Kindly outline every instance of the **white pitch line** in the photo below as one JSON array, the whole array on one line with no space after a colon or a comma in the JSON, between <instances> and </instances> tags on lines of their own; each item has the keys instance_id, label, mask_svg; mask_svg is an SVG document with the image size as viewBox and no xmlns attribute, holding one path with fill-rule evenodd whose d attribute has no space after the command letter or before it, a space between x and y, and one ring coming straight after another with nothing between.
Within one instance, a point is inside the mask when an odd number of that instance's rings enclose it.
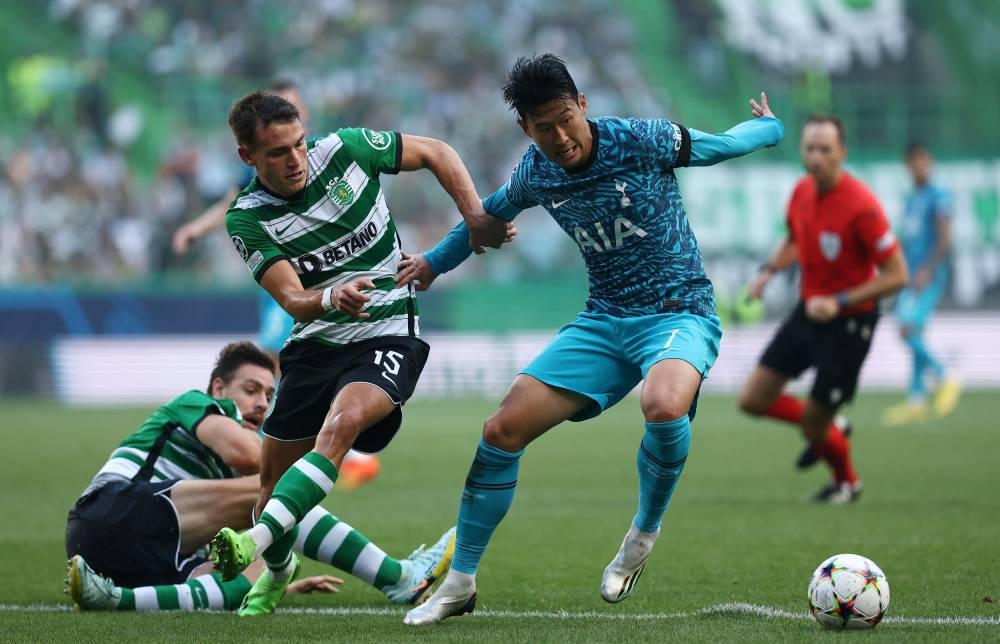
<instances>
[{"instance_id":1,"label":"white pitch line","mask_svg":"<svg viewBox=\"0 0 1000 644\"><path fill-rule=\"evenodd\" d=\"M599 619L615 621L666 621L713 615L749 615L776 619L807 620L812 618L808 612L793 612L778 608L738 602L713 605L696 611L665 613L620 613L593 611L537 611L477 610L468 617L527 619L554 619L558 620ZM292 607L278 609L277 613L303 615L344 616L379 616L402 617L406 610L388 607L336 607L318 608ZM889 615L882 623L949 626L1000 626L1000 617L906 617ZM47 613L69 612L72 608L67 604L0 604L0 612Z\"/></svg>"}]
</instances>

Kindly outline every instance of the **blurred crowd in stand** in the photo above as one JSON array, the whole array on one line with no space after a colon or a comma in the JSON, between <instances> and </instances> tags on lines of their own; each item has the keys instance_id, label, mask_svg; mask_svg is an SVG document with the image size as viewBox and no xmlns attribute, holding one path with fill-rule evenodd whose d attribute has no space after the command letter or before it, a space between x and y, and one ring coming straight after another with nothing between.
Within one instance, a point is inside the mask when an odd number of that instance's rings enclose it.
<instances>
[{"instance_id":1,"label":"blurred crowd in stand","mask_svg":"<svg viewBox=\"0 0 1000 644\"><path fill-rule=\"evenodd\" d=\"M170 252L171 232L224 193L241 173L225 120L229 104L240 94L280 76L298 81L311 110L313 134L353 124L445 139L461 153L483 193L501 185L526 144L499 92L506 71L517 55L556 51L568 61L595 114L619 112L642 116L665 115L664 97L646 86L637 67L631 23L598 0L515 0L479 2L436 0L414 3L385 0L301 0L291 4L262 1L53 0L37 7L54 33L70 33L73 55L58 59L36 57L10 61L7 72L14 81L19 103L32 110L30 126L0 137L0 283L135 281L154 271L243 284L242 268L220 233L180 258ZM419 174L386 181L407 248L419 251L438 239L459 218L434 181ZM518 245L509 263L545 271L575 252L552 224L534 216L524 224L534 243ZM152 164L136 164L134 147L151 128L155 134ZM68 107L72 120L59 117Z\"/></svg>"}]
</instances>

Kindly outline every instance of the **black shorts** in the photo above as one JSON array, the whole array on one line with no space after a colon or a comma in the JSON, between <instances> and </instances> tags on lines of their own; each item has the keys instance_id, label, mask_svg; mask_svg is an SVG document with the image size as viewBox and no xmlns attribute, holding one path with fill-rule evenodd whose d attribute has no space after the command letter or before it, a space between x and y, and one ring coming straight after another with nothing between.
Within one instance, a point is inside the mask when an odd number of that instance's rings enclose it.
<instances>
[{"instance_id":1,"label":"black shorts","mask_svg":"<svg viewBox=\"0 0 1000 644\"><path fill-rule=\"evenodd\" d=\"M362 432L355 441L353 448L366 453L375 453L385 448L399 429L402 418L401 407L412 395L429 353L429 345L419 338L406 336L385 336L338 347L334 347L307 340L289 343L280 353L281 377L273 409L262 427L263 434L278 440L291 441L313 437L318 434L335 395L348 384L362 382L371 384L383 390L396 406L392 413Z\"/></svg>"},{"instance_id":2,"label":"black shorts","mask_svg":"<svg viewBox=\"0 0 1000 644\"><path fill-rule=\"evenodd\" d=\"M207 561L207 549L191 553L180 553L180 533L177 514L170 497L170 490L178 480L155 482L122 480L112 480L82 496L69 512L66 533L66 556L82 555L95 571L113 579L118 586L133 587L184 583L193 569Z\"/></svg>"},{"instance_id":3,"label":"black shorts","mask_svg":"<svg viewBox=\"0 0 1000 644\"><path fill-rule=\"evenodd\" d=\"M851 400L856 392L860 370L868 353L879 315L877 311L854 315L838 317L826 324L809 319L805 312L804 306L801 302L784 322L761 357L760 364L791 378L796 378L809 367L816 367L816 377L809 395L813 400L834 409Z\"/></svg>"}]
</instances>

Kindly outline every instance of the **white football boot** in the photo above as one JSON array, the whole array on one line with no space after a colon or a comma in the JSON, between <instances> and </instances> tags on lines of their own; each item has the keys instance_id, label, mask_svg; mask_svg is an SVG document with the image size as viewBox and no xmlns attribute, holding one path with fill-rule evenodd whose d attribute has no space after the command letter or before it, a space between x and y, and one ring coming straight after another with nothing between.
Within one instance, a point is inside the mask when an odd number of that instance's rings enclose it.
<instances>
[{"instance_id":1,"label":"white football boot","mask_svg":"<svg viewBox=\"0 0 1000 644\"><path fill-rule=\"evenodd\" d=\"M644 569L646 561L660 532L660 528L653 532L645 532L638 530L633 523L626 535L619 551L616 556L605 569L602 577L601 588L601 595L604 600L610 603L618 603L629 597L633 591Z\"/></svg>"},{"instance_id":2,"label":"white football boot","mask_svg":"<svg viewBox=\"0 0 1000 644\"><path fill-rule=\"evenodd\" d=\"M436 591L426 602L410 611L404 618L404 625L429 625L436 624L449 617L464 615L473 611L477 600L475 577L470 574L450 572Z\"/></svg>"}]
</instances>

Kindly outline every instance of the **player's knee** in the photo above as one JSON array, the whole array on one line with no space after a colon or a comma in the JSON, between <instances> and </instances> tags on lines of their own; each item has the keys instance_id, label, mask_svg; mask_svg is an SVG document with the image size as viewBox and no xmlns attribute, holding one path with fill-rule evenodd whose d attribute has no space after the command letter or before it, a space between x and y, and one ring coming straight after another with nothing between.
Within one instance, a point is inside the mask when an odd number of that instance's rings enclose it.
<instances>
[{"instance_id":1,"label":"player's knee","mask_svg":"<svg viewBox=\"0 0 1000 644\"><path fill-rule=\"evenodd\" d=\"M362 414L352 410L345 410L332 417L327 417L322 426L316 441L315 450L332 460L338 455L344 455L350 448L359 434L366 428L367 419Z\"/></svg>"},{"instance_id":2,"label":"player's knee","mask_svg":"<svg viewBox=\"0 0 1000 644\"><path fill-rule=\"evenodd\" d=\"M750 415L759 416L763 414L766 408L762 403L758 397L751 395L748 391L744 391L739 395L738 402L738 406L741 411Z\"/></svg>"},{"instance_id":3,"label":"player's knee","mask_svg":"<svg viewBox=\"0 0 1000 644\"><path fill-rule=\"evenodd\" d=\"M522 437L518 431L499 414L494 414L484 422L483 433L483 440L488 444L508 452L514 452L522 449L525 445Z\"/></svg>"},{"instance_id":4,"label":"player's knee","mask_svg":"<svg viewBox=\"0 0 1000 644\"><path fill-rule=\"evenodd\" d=\"M692 401L683 396L667 394L652 400L644 401L642 409L646 422L656 423L669 422L687 415L690 409Z\"/></svg>"}]
</instances>

